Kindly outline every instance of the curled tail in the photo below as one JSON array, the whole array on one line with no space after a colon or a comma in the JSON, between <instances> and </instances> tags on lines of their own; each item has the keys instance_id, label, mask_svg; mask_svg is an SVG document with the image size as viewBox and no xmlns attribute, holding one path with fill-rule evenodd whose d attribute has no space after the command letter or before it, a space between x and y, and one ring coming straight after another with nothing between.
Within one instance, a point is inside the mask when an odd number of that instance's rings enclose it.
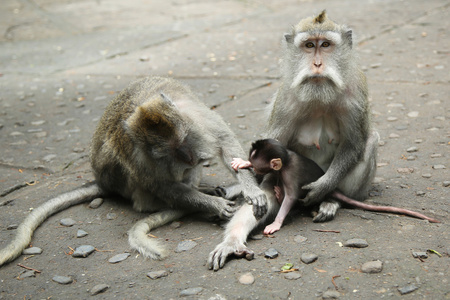
<instances>
[{"instance_id":1,"label":"curled tail","mask_svg":"<svg viewBox=\"0 0 450 300\"><path fill-rule=\"evenodd\" d=\"M66 193L65 193L47 201L42 205L32 211L18 227L15 238L4 248L0 250L0 266L17 258L28 245L30 244L33 233L37 227L45 221L51 215L71 206L91 200L102 195L102 192L97 184L91 184Z\"/></svg>"},{"instance_id":2,"label":"curled tail","mask_svg":"<svg viewBox=\"0 0 450 300\"><path fill-rule=\"evenodd\" d=\"M170 222L178 219L187 214L188 213L178 210L167 210L152 214L144 219L138 221L128 232L129 237L128 240L131 247L139 252L145 257L160 260L168 256L168 254L166 250L157 240L149 238L147 235L150 230L154 229Z\"/></svg>"}]
</instances>

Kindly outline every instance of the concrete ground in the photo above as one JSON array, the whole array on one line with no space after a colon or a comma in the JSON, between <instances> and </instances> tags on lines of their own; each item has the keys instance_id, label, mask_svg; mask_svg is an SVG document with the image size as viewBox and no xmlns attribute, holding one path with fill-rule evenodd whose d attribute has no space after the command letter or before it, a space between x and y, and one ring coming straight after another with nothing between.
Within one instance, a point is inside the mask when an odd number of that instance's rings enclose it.
<instances>
[{"instance_id":1,"label":"concrete ground","mask_svg":"<svg viewBox=\"0 0 450 300\"><path fill-rule=\"evenodd\" d=\"M449 2L442 0L304 1L300 0L256 1L218 0L129 1L1 0L0 5L0 193L0 247L5 246L16 233L10 226L20 223L30 210L51 197L75 188L92 179L88 159L90 138L107 103L131 81L149 75L168 75L190 84L208 105L215 108L231 126L245 149L262 133L265 120L262 110L280 83L278 64L282 34L302 18L326 9L332 20L350 25L357 36L357 50L369 84L374 125L381 135L376 183L368 202L403 207L422 212L443 221L438 224L402 216L341 209L334 221L316 225L308 214L295 214L274 237L248 241L257 256L251 261L232 259L221 271L213 272L206 268L207 255L221 240L222 229L218 224L191 217L153 231L173 251L182 240L194 240L198 246L186 252L174 252L164 261L145 260L135 253L123 262L112 264L107 260L116 254L129 251L126 232L137 220L145 216L121 201L106 201L99 209L89 209L86 204L73 207L49 218L35 233L32 244L43 249L42 255L23 256L0 268L0 299L89 299L94 285L105 284L110 288L94 297L101 299L174 299L182 296L186 289L196 288L187 299L318 299L332 297L343 299L450 299L449 176L450 139L449 64ZM216 186L231 181L217 164L205 169L205 181ZM93 245L98 250L83 260L65 254L83 244ZM383 262L383 271L373 274L361 273L361 265L374 259ZM297 279L289 279L277 271L288 261L299 269ZM360 249L340 247L349 238L364 238L370 246ZM300 261L301 253L318 254L317 262L305 264ZM169 276L153 280L146 276L150 271L167 270ZM66 286L51 280L56 275L71 277L74 281ZM280 254L276 259L266 259L263 254L269 248L276 248ZM255 282L247 286L239 282L241 276L250 272ZM59 220L70 217L78 222L73 227L61 227ZM27 278L18 264L40 271ZM428 259L413 258L413 252L426 252L430 249L439 253L428 252ZM89 232L85 238L76 238L78 228ZM402 288L410 288L409 293L401 295ZM317 232L317 228L339 232Z\"/></svg>"}]
</instances>

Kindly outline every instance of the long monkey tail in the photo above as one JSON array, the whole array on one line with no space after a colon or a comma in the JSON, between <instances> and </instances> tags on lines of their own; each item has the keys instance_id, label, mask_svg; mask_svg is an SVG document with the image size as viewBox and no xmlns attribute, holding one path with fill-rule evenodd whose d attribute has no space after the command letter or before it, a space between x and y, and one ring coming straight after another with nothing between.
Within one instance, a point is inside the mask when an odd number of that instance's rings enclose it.
<instances>
[{"instance_id":1,"label":"long monkey tail","mask_svg":"<svg viewBox=\"0 0 450 300\"><path fill-rule=\"evenodd\" d=\"M74 205L89 201L95 198L103 195L103 193L96 183L94 183L63 194L49 200L42 205L32 211L19 226L15 237L6 247L0 250L0 266L17 258L28 245L30 244L33 233L37 227L45 221L49 216Z\"/></svg>"},{"instance_id":2,"label":"long monkey tail","mask_svg":"<svg viewBox=\"0 0 450 300\"><path fill-rule=\"evenodd\" d=\"M128 240L131 247L139 252L145 257L160 260L168 256L167 250L155 239L150 239L147 235L149 231L182 217L189 213L179 210L168 210L154 213L143 219L138 221L128 232L129 237Z\"/></svg>"}]
</instances>

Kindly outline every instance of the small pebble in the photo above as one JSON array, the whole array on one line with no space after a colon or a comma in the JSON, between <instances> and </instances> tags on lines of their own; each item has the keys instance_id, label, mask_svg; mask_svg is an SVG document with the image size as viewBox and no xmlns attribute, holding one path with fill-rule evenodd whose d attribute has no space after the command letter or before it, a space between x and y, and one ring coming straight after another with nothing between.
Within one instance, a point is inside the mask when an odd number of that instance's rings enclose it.
<instances>
[{"instance_id":1,"label":"small pebble","mask_svg":"<svg viewBox=\"0 0 450 300\"><path fill-rule=\"evenodd\" d=\"M89 234L85 231L80 229L77 231L77 238L81 238L86 236Z\"/></svg>"},{"instance_id":2,"label":"small pebble","mask_svg":"<svg viewBox=\"0 0 450 300\"><path fill-rule=\"evenodd\" d=\"M402 295L410 293L418 289L418 287L416 285L412 284L405 286L401 288L398 288L398 290L400 293Z\"/></svg>"},{"instance_id":3,"label":"small pebble","mask_svg":"<svg viewBox=\"0 0 450 300\"><path fill-rule=\"evenodd\" d=\"M19 276L21 280L22 279L32 277L36 277L36 272L33 270L28 270L30 271L25 271Z\"/></svg>"},{"instance_id":4,"label":"small pebble","mask_svg":"<svg viewBox=\"0 0 450 300\"><path fill-rule=\"evenodd\" d=\"M434 153L436 154L433 154L429 157L433 158L437 158L442 157L442 154L438 153Z\"/></svg>"},{"instance_id":5,"label":"small pebble","mask_svg":"<svg viewBox=\"0 0 450 300\"><path fill-rule=\"evenodd\" d=\"M327 291L323 293L322 298L323 299L339 299L340 295L340 293L336 291Z\"/></svg>"},{"instance_id":6,"label":"small pebble","mask_svg":"<svg viewBox=\"0 0 450 300\"><path fill-rule=\"evenodd\" d=\"M265 237L261 234L255 234L257 235L253 235L249 237L250 239L255 240L261 240Z\"/></svg>"},{"instance_id":7,"label":"small pebble","mask_svg":"<svg viewBox=\"0 0 450 300\"><path fill-rule=\"evenodd\" d=\"M47 162L47 163L52 161L53 159L57 157L58 156L54 154L50 154L45 156L41 159L46 162Z\"/></svg>"},{"instance_id":8,"label":"small pebble","mask_svg":"<svg viewBox=\"0 0 450 300\"><path fill-rule=\"evenodd\" d=\"M61 284L69 284L73 282L73 279L71 277L63 276L55 276L51 279L54 281Z\"/></svg>"},{"instance_id":9,"label":"small pebble","mask_svg":"<svg viewBox=\"0 0 450 300\"><path fill-rule=\"evenodd\" d=\"M104 200L103 198L95 198L95 199L91 201L88 207L92 209L95 209L102 205L102 204Z\"/></svg>"},{"instance_id":10,"label":"small pebble","mask_svg":"<svg viewBox=\"0 0 450 300\"><path fill-rule=\"evenodd\" d=\"M192 249L197 246L197 243L194 241L190 240L187 240L180 242L177 247L175 251L177 253L185 251L188 251Z\"/></svg>"},{"instance_id":11,"label":"small pebble","mask_svg":"<svg viewBox=\"0 0 450 300\"><path fill-rule=\"evenodd\" d=\"M416 191L416 196L424 196L426 193L422 191Z\"/></svg>"},{"instance_id":12,"label":"small pebble","mask_svg":"<svg viewBox=\"0 0 450 300\"><path fill-rule=\"evenodd\" d=\"M288 272L290 273L285 273L284 278L290 280L296 280L300 278L301 278L301 274L298 272Z\"/></svg>"},{"instance_id":13,"label":"small pebble","mask_svg":"<svg viewBox=\"0 0 450 300\"><path fill-rule=\"evenodd\" d=\"M409 161L413 161L417 158L414 156L408 156L407 159Z\"/></svg>"},{"instance_id":14,"label":"small pebble","mask_svg":"<svg viewBox=\"0 0 450 300\"><path fill-rule=\"evenodd\" d=\"M450 181L443 181L443 186L445 187L449 187L450 185Z\"/></svg>"},{"instance_id":15,"label":"small pebble","mask_svg":"<svg viewBox=\"0 0 450 300\"><path fill-rule=\"evenodd\" d=\"M37 247L29 247L31 248L24 249L22 253L24 255L37 255L42 253L44 251L41 248Z\"/></svg>"},{"instance_id":16,"label":"small pebble","mask_svg":"<svg viewBox=\"0 0 450 300\"><path fill-rule=\"evenodd\" d=\"M236 116L238 117L236 118L243 118L247 116L244 114L240 114Z\"/></svg>"},{"instance_id":17,"label":"small pebble","mask_svg":"<svg viewBox=\"0 0 450 300\"><path fill-rule=\"evenodd\" d=\"M412 168L398 168L397 171L399 173L413 173L414 171L414 169Z\"/></svg>"},{"instance_id":18,"label":"small pebble","mask_svg":"<svg viewBox=\"0 0 450 300\"><path fill-rule=\"evenodd\" d=\"M394 138L399 138L400 136L400 135L393 133L392 132L389 136L389 138L393 139Z\"/></svg>"},{"instance_id":19,"label":"small pebble","mask_svg":"<svg viewBox=\"0 0 450 300\"><path fill-rule=\"evenodd\" d=\"M167 277L169 275L168 271L164 270L159 270L161 271L154 271L147 273L147 277L151 278L152 279L156 279L164 277Z\"/></svg>"},{"instance_id":20,"label":"small pebble","mask_svg":"<svg viewBox=\"0 0 450 300\"><path fill-rule=\"evenodd\" d=\"M408 113L407 116L411 118L413 118L418 117L419 113L418 111L412 111Z\"/></svg>"},{"instance_id":21,"label":"small pebble","mask_svg":"<svg viewBox=\"0 0 450 300\"><path fill-rule=\"evenodd\" d=\"M240 283L245 285L249 285L253 284L255 280L253 275L251 274L253 273L247 273L241 276L240 275L239 281Z\"/></svg>"},{"instance_id":22,"label":"small pebble","mask_svg":"<svg viewBox=\"0 0 450 300\"><path fill-rule=\"evenodd\" d=\"M181 227L181 222L177 221L173 222L172 222L170 226L171 228L176 229Z\"/></svg>"},{"instance_id":23,"label":"small pebble","mask_svg":"<svg viewBox=\"0 0 450 300\"><path fill-rule=\"evenodd\" d=\"M346 241L344 244L345 247L349 247L362 248L368 247L368 242L363 239L359 239L355 238L357 239L351 239Z\"/></svg>"},{"instance_id":24,"label":"small pebble","mask_svg":"<svg viewBox=\"0 0 450 300\"><path fill-rule=\"evenodd\" d=\"M72 255L72 257L78 257L85 258L95 251L95 249L93 246L89 245L84 245L77 247Z\"/></svg>"},{"instance_id":25,"label":"small pebble","mask_svg":"<svg viewBox=\"0 0 450 300\"><path fill-rule=\"evenodd\" d=\"M388 116L387 121L392 122L396 121L399 119L396 117L389 117Z\"/></svg>"},{"instance_id":26,"label":"small pebble","mask_svg":"<svg viewBox=\"0 0 450 300\"><path fill-rule=\"evenodd\" d=\"M428 258L428 254L425 252L412 252L413 257L416 258L420 258L424 259Z\"/></svg>"},{"instance_id":27,"label":"small pebble","mask_svg":"<svg viewBox=\"0 0 450 300\"><path fill-rule=\"evenodd\" d=\"M318 255L310 253L303 253L301 256L301 261L306 264L309 264L317 260L318 256Z\"/></svg>"},{"instance_id":28,"label":"small pebble","mask_svg":"<svg viewBox=\"0 0 450 300\"><path fill-rule=\"evenodd\" d=\"M418 151L418 147L417 147L414 146L409 148L405 151L410 152L417 152Z\"/></svg>"},{"instance_id":29,"label":"small pebble","mask_svg":"<svg viewBox=\"0 0 450 300\"><path fill-rule=\"evenodd\" d=\"M180 296L183 297L188 296L192 296L197 295L203 291L203 288L199 287L194 287L196 288L189 288L184 290L180 292Z\"/></svg>"},{"instance_id":30,"label":"small pebble","mask_svg":"<svg viewBox=\"0 0 450 300\"><path fill-rule=\"evenodd\" d=\"M7 226L7 230L13 230L17 229L19 225L17 224L12 224Z\"/></svg>"},{"instance_id":31,"label":"small pebble","mask_svg":"<svg viewBox=\"0 0 450 300\"><path fill-rule=\"evenodd\" d=\"M70 227L76 224L76 221L70 218L65 218L60 220L60 224L63 226Z\"/></svg>"},{"instance_id":32,"label":"small pebble","mask_svg":"<svg viewBox=\"0 0 450 300\"><path fill-rule=\"evenodd\" d=\"M426 178L430 178L433 176L429 173L425 173L421 175L423 176L421 177Z\"/></svg>"},{"instance_id":33,"label":"small pebble","mask_svg":"<svg viewBox=\"0 0 450 300\"><path fill-rule=\"evenodd\" d=\"M277 250L273 248L268 249L264 254L266 258L267 257L271 259L273 259L277 257L278 257L279 254Z\"/></svg>"},{"instance_id":34,"label":"small pebble","mask_svg":"<svg viewBox=\"0 0 450 300\"><path fill-rule=\"evenodd\" d=\"M437 170L438 169L445 169L447 168L443 165L433 165L432 168Z\"/></svg>"},{"instance_id":35,"label":"small pebble","mask_svg":"<svg viewBox=\"0 0 450 300\"><path fill-rule=\"evenodd\" d=\"M302 243L308 240L307 239L306 237L299 235L297 235L294 237L294 241L298 243Z\"/></svg>"},{"instance_id":36,"label":"small pebble","mask_svg":"<svg viewBox=\"0 0 450 300\"><path fill-rule=\"evenodd\" d=\"M106 217L108 220L113 220L117 218L117 214L115 213L108 213Z\"/></svg>"},{"instance_id":37,"label":"small pebble","mask_svg":"<svg viewBox=\"0 0 450 300\"><path fill-rule=\"evenodd\" d=\"M109 287L108 285L104 284L99 284L90 289L90 294L93 296L98 294L101 293L105 292Z\"/></svg>"},{"instance_id":38,"label":"small pebble","mask_svg":"<svg viewBox=\"0 0 450 300\"><path fill-rule=\"evenodd\" d=\"M378 260L377 261L373 261L367 262L362 265L361 270L364 273L378 273L382 271L382 262Z\"/></svg>"},{"instance_id":39,"label":"small pebble","mask_svg":"<svg viewBox=\"0 0 450 300\"><path fill-rule=\"evenodd\" d=\"M131 254L129 253L120 253L122 254L118 254L110 258L108 261L113 264L116 263L123 261L128 258Z\"/></svg>"}]
</instances>

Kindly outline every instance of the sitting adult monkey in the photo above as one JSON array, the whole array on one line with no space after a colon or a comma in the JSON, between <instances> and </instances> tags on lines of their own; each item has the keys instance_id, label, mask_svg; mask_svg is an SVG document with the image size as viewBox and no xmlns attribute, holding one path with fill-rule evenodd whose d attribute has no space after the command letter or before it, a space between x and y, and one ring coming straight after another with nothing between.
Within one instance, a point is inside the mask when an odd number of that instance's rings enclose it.
<instances>
[{"instance_id":1,"label":"sitting adult monkey","mask_svg":"<svg viewBox=\"0 0 450 300\"><path fill-rule=\"evenodd\" d=\"M266 213L266 198L250 171L235 173L230 166L233 157L243 157L245 154L235 136L218 114L205 106L187 86L168 78L153 77L140 80L133 83L119 94L109 105L100 121L92 139L91 152L91 164L95 177L95 182L52 199L32 211L17 229L17 234L13 241L0 251L0 265L17 258L30 242L34 230L49 216L70 206L91 200L96 197L117 194L131 201L135 210L140 211L157 212L138 222L129 232L129 244L146 257L161 259L167 255L163 246L147 236L148 231L192 212L209 212L227 220L235 213L234 203L223 198L202 193L198 189L204 162L219 156L229 170L235 174L243 190L244 197L253 205L257 217Z\"/></svg>"},{"instance_id":2,"label":"sitting adult monkey","mask_svg":"<svg viewBox=\"0 0 450 300\"><path fill-rule=\"evenodd\" d=\"M302 188L310 191L303 201L305 205L320 204L319 211L313 221L320 222L333 219L340 205L338 201L325 198L329 193L338 188L345 195L357 200L364 200L367 196L369 188L375 174L377 149L379 138L378 133L371 131L368 91L365 76L358 66L352 43L352 31L344 25L339 25L330 20L324 11L317 16L303 19L288 33L284 35L284 52L281 68L282 84L276 93L270 107L270 114L266 136L278 140L289 149L312 160L324 170L325 174L315 181ZM252 257L253 253L245 244L248 234L258 225L264 223L268 215L258 221L251 213L251 207L244 205L234 216L226 227L224 239L210 254L208 261L209 268L216 270L224 266L227 257L231 255ZM276 212L278 207L273 192L273 185L266 176L260 186L269 198L268 208L269 212Z\"/></svg>"}]
</instances>

